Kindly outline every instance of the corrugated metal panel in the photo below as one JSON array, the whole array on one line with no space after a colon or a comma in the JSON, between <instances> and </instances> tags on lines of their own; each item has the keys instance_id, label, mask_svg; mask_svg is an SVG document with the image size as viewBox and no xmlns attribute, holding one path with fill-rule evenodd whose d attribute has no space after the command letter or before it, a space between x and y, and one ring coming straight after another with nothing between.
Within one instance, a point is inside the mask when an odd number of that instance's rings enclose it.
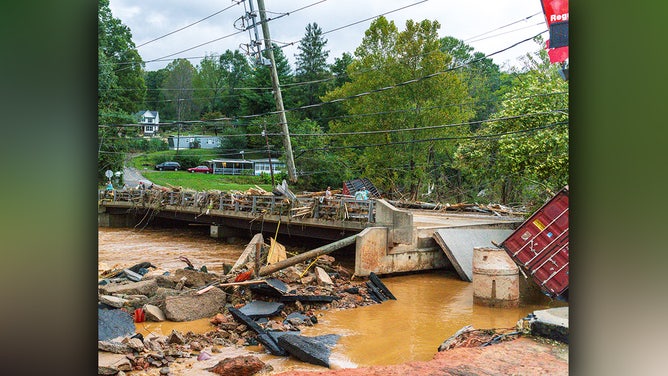
<instances>
[{"instance_id":1,"label":"corrugated metal panel","mask_svg":"<svg viewBox=\"0 0 668 376\"><path fill-rule=\"evenodd\" d=\"M568 186L559 192L555 196L532 215L509 236L501 245L513 260L532 276L535 282L548 294L554 297L561 295L568 288L569 264L569 213Z\"/></svg>"}]
</instances>

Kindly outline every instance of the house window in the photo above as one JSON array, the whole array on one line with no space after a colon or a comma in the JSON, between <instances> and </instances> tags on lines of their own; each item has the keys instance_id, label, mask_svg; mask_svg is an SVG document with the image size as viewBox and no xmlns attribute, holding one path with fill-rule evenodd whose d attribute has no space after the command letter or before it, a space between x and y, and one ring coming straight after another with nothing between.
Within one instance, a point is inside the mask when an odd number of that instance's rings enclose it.
<instances>
[{"instance_id":1,"label":"house window","mask_svg":"<svg viewBox=\"0 0 668 376\"><path fill-rule=\"evenodd\" d=\"M146 126L145 128L145 132L152 132L154 131L154 127L152 126Z\"/></svg>"},{"instance_id":2,"label":"house window","mask_svg":"<svg viewBox=\"0 0 668 376\"><path fill-rule=\"evenodd\" d=\"M155 119L151 118L147 118L145 119L147 123L153 123L153 120Z\"/></svg>"}]
</instances>

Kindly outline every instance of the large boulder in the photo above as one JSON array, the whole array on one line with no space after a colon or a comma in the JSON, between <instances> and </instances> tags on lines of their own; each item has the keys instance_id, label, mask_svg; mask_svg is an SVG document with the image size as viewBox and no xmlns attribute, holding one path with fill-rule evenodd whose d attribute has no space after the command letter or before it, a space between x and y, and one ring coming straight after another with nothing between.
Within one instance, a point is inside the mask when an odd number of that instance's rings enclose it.
<instances>
[{"instance_id":1,"label":"large boulder","mask_svg":"<svg viewBox=\"0 0 668 376\"><path fill-rule=\"evenodd\" d=\"M156 280L151 279L149 280L143 280L138 282L124 283L116 283L104 285L99 287L100 293L107 295L119 294L132 295L143 295L148 296L153 295L156 291L158 287Z\"/></svg>"},{"instance_id":2,"label":"large boulder","mask_svg":"<svg viewBox=\"0 0 668 376\"><path fill-rule=\"evenodd\" d=\"M118 309L109 310L107 309L98 309L98 341L104 341L109 340L114 338L127 336L135 333L135 327L133 318L128 312Z\"/></svg>"},{"instance_id":3,"label":"large boulder","mask_svg":"<svg viewBox=\"0 0 668 376\"><path fill-rule=\"evenodd\" d=\"M147 304L143 307L145 314L146 320L149 321L157 321L155 322L165 321L166 319L165 315L160 308L154 305L148 304Z\"/></svg>"},{"instance_id":4,"label":"large boulder","mask_svg":"<svg viewBox=\"0 0 668 376\"><path fill-rule=\"evenodd\" d=\"M177 269L174 274L174 280L179 281L184 277L186 278L184 286L191 288L196 288L204 286L212 282L220 281L220 277L217 274L200 272L195 270L181 269Z\"/></svg>"},{"instance_id":5,"label":"large boulder","mask_svg":"<svg viewBox=\"0 0 668 376\"><path fill-rule=\"evenodd\" d=\"M222 360L212 368L206 369L209 371L219 375L234 376L252 376L269 366L265 365L259 358L251 355L241 356L233 358L227 358Z\"/></svg>"},{"instance_id":6,"label":"large boulder","mask_svg":"<svg viewBox=\"0 0 668 376\"><path fill-rule=\"evenodd\" d=\"M197 295L193 292L178 296L169 296L165 298L164 307L165 317L171 321L190 321L213 316L223 310L226 302L226 295L220 288L214 288L203 294Z\"/></svg>"},{"instance_id":7,"label":"large boulder","mask_svg":"<svg viewBox=\"0 0 668 376\"><path fill-rule=\"evenodd\" d=\"M119 371L131 371L132 367L130 361L125 355L99 351L98 354L98 375L115 375L119 373Z\"/></svg>"}]
</instances>

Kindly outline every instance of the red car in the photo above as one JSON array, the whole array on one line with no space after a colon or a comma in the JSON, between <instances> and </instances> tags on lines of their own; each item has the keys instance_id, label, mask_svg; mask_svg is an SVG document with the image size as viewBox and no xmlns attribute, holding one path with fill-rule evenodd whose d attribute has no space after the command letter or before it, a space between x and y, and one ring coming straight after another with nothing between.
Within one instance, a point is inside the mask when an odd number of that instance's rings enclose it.
<instances>
[{"instance_id":1,"label":"red car","mask_svg":"<svg viewBox=\"0 0 668 376\"><path fill-rule=\"evenodd\" d=\"M207 166L201 165L202 166L197 166L192 168L188 168L187 171L191 173L199 172L204 173L208 173L206 174L212 173L212 169Z\"/></svg>"}]
</instances>

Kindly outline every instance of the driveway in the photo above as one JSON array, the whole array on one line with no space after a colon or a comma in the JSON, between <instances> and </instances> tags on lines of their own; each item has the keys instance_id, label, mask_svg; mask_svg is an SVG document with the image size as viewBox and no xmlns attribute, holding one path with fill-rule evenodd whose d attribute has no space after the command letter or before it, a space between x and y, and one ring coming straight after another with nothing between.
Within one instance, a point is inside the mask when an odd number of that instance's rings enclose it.
<instances>
[{"instance_id":1,"label":"driveway","mask_svg":"<svg viewBox=\"0 0 668 376\"><path fill-rule=\"evenodd\" d=\"M153 183L144 177L139 170L133 167L124 166L123 175L124 173L124 179L125 183L128 187L133 188L138 186L140 181L144 183L144 185L149 186Z\"/></svg>"}]
</instances>

